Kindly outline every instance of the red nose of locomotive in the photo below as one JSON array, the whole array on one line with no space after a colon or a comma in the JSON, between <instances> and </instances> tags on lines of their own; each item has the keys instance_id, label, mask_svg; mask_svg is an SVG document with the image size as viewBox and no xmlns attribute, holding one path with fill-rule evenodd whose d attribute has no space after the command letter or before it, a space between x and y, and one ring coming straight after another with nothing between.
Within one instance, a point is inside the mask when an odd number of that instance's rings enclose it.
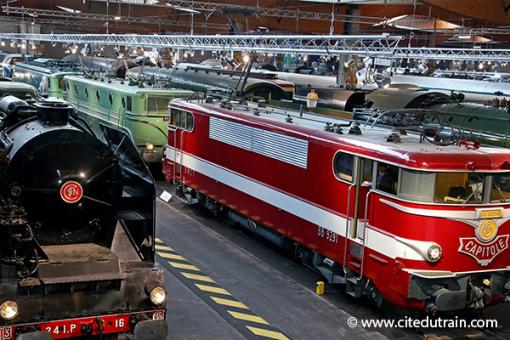
<instances>
[{"instance_id":1,"label":"red nose of locomotive","mask_svg":"<svg viewBox=\"0 0 510 340\"><path fill-rule=\"evenodd\" d=\"M391 217L391 221L400 221L398 243L407 250L400 258L396 258L395 262L407 285L402 287L401 293L405 298L407 303L418 300L428 311L450 311L468 308L481 309L488 305L504 300L510 291L510 277L508 270L510 263L509 249L510 227L510 208L506 206L456 207L450 205L432 206L427 209L412 204L382 199L383 204L389 209L387 216Z\"/></svg>"}]
</instances>

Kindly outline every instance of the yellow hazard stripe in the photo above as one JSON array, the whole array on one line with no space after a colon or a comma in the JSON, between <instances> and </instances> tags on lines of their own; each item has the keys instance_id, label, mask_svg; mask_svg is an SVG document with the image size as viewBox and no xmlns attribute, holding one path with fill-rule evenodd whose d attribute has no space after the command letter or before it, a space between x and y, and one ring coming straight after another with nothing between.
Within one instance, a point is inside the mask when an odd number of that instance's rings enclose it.
<instances>
[{"instance_id":1,"label":"yellow hazard stripe","mask_svg":"<svg viewBox=\"0 0 510 340\"><path fill-rule=\"evenodd\" d=\"M157 238L155 239L157 243L162 243L163 245L164 241L160 240L162 239Z\"/></svg>"},{"instance_id":2,"label":"yellow hazard stripe","mask_svg":"<svg viewBox=\"0 0 510 340\"><path fill-rule=\"evenodd\" d=\"M284 334L280 332L272 331L256 327L248 326L246 326L250 331L256 335L272 339L283 340L289 340L289 338L284 335Z\"/></svg>"},{"instance_id":3,"label":"yellow hazard stripe","mask_svg":"<svg viewBox=\"0 0 510 340\"><path fill-rule=\"evenodd\" d=\"M228 310L227 312L234 318L246 321L268 325L269 325L269 323L261 317L250 314L242 313Z\"/></svg>"},{"instance_id":4,"label":"yellow hazard stripe","mask_svg":"<svg viewBox=\"0 0 510 340\"><path fill-rule=\"evenodd\" d=\"M170 251L172 252L176 251L172 248L168 246L156 244L155 247L156 250L163 251Z\"/></svg>"},{"instance_id":5,"label":"yellow hazard stripe","mask_svg":"<svg viewBox=\"0 0 510 340\"><path fill-rule=\"evenodd\" d=\"M203 291L208 292L226 295L231 295L228 291L222 288L206 285L199 284L195 284L196 287Z\"/></svg>"},{"instance_id":6,"label":"yellow hazard stripe","mask_svg":"<svg viewBox=\"0 0 510 340\"><path fill-rule=\"evenodd\" d=\"M214 283L216 282L211 278L205 275L201 275L183 272L181 272L182 275L188 279L199 281Z\"/></svg>"},{"instance_id":7,"label":"yellow hazard stripe","mask_svg":"<svg viewBox=\"0 0 510 340\"><path fill-rule=\"evenodd\" d=\"M164 257L162 258L168 259L179 260L186 261L186 260L183 256L175 254L165 253L157 252L159 256Z\"/></svg>"},{"instance_id":8,"label":"yellow hazard stripe","mask_svg":"<svg viewBox=\"0 0 510 340\"><path fill-rule=\"evenodd\" d=\"M246 305L241 302L234 300L220 298L211 296L211 299L218 304L224 305L226 306L233 307L241 309L245 309L247 310L249 309Z\"/></svg>"},{"instance_id":9,"label":"yellow hazard stripe","mask_svg":"<svg viewBox=\"0 0 510 340\"><path fill-rule=\"evenodd\" d=\"M188 264L176 262L170 261L167 262L173 267L176 268L189 270L194 271L200 271L196 266Z\"/></svg>"}]
</instances>

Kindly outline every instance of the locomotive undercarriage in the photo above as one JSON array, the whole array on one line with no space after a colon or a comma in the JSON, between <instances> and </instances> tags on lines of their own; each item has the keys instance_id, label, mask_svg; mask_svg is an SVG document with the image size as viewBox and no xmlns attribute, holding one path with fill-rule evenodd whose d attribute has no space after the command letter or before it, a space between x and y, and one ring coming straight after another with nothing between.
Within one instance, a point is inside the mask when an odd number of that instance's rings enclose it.
<instances>
[{"instance_id":1,"label":"locomotive undercarriage","mask_svg":"<svg viewBox=\"0 0 510 340\"><path fill-rule=\"evenodd\" d=\"M510 272L506 271L501 271L497 272L489 272L462 274L444 278L433 278L433 271L427 278L427 273L420 273L420 276L415 275L411 275L409 287L409 298L418 300L427 301L426 308L426 312L447 311L454 311L469 308L475 310L480 310L493 303L500 301L510 302Z\"/></svg>"},{"instance_id":2,"label":"locomotive undercarriage","mask_svg":"<svg viewBox=\"0 0 510 340\"><path fill-rule=\"evenodd\" d=\"M237 225L249 232L283 250L299 259L303 265L321 274L329 284L336 284L345 285L346 293L356 298L363 297L367 298L380 307L383 302L383 297L372 282L364 278L360 278L358 273L354 272L329 258L326 257L254 221L247 217L227 208L216 201L188 187L177 183L176 191L179 196L183 197L186 203L191 204L199 204L203 206L215 215L225 217L229 222Z\"/></svg>"},{"instance_id":3,"label":"locomotive undercarriage","mask_svg":"<svg viewBox=\"0 0 510 340\"><path fill-rule=\"evenodd\" d=\"M384 300L381 294L371 280L359 277L359 274L308 248L255 222L247 217L225 207L214 200L196 191L189 187L178 185L177 191L185 200L189 204L200 204L216 215L220 215L251 233L292 254L301 260L303 264L313 270L317 271L326 279L329 284L340 284L345 285L346 293L354 297L366 297L378 306L382 305ZM445 312L465 309L480 310L493 303L501 301L510 302L510 271L499 272L467 274L450 278L428 278L411 275L408 298L421 301L426 301L425 312L430 313L441 311Z\"/></svg>"}]
</instances>

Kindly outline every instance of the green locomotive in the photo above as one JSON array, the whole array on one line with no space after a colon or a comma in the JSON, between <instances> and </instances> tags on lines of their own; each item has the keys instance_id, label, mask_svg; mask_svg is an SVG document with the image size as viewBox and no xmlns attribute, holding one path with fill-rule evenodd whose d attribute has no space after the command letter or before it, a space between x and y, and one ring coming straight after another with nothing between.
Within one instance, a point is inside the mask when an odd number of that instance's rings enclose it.
<instances>
[{"instance_id":1,"label":"green locomotive","mask_svg":"<svg viewBox=\"0 0 510 340\"><path fill-rule=\"evenodd\" d=\"M186 90L169 88L132 85L123 80L99 78L89 78L72 75L64 76L65 99L75 106L79 116L83 119L99 137L101 133L98 123L102 123L121 128L130 135L147 164L160 164L163 156L163 148L167 144L168 136L167 130L169 114L168 107L169 101L175 98L186 98L192 96L194 92Z\"/></svg>"},{"instance_id":2,"label":"green locomotive","mask_svg":"<svg viewBox=\"0 0 510 340\"><path fill-rule=\"evenodd\" d=\"M54 59L44 58L40 58L30 61L18 62L15 66L12 77L12 80L29 84L37 88L41 96L55 97L61 99L63 98L64 84L64 76L69 75L76 75L83 74L82 69L74 64Z\"/></svg>"},{"instance_id":3,"label":"green locomotive","mask_svg":"<svg viewBox=\"0 0 510 340\"><path fill-rule=\"evenodd\" d=\"M389 110L422 109L438 112L442 118L443 122L451 126L461 129L468 138L479 141L483 144L505 147L510 149L510 128L509 121L510 115L506 103L500 107L469 102L464 102L461 98L446 92L423 90L395 89L380 89L367 95L367 100L371 103L371 108Z\"/></svg>"}]
</instances>

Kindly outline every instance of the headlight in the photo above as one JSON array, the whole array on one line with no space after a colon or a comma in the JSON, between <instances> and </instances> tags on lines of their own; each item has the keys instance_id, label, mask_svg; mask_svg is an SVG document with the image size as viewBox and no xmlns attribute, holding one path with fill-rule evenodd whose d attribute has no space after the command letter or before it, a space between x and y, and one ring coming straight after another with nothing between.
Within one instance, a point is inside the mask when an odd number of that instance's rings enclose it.
<instances>
[{"instance_id":1,"label":"headlight","mask_svg":"<svg viewBox=\"0 0 510 340\"><path fill-rule=\"evenodd\" d=\"M152 151L154 149L154 145L149 143L146 144L146 148L148 151Z\"/></svg>"},{"instance_id":2,"label":"headlight","mask_svg":"<svg viewBox=\"0 0 510 340\"><path fill-rule=\"evenodd\" d=\"M150 299L152 303L156 305L160 305L164 303L166 299L166 292L164 288L160 287L155 287L157 288L152 289L150 293Z\"/></svg>"},{"instance_id":3,"label":"headlight","mask_svg":"<svg viewBox=\"0 0 510 340\"><path fill-rule=\"evenodd\" d=\"M435 245L430 246L427 252L427 260L432 263L439 261L442 256L442 249L439 245L435 244Z\"/></svg>"},{"instance_id":4,"label":"headlight","mask_svg":"<svg viewBox=\"0 0 510 340\"><path fill-rule=\"evenodd\" d=\"M16 302L9 300L6 301L0 305L0 317L5 320L12 320L18 316L19 310L18 304Z\"/></svg>"}]
</instances>

